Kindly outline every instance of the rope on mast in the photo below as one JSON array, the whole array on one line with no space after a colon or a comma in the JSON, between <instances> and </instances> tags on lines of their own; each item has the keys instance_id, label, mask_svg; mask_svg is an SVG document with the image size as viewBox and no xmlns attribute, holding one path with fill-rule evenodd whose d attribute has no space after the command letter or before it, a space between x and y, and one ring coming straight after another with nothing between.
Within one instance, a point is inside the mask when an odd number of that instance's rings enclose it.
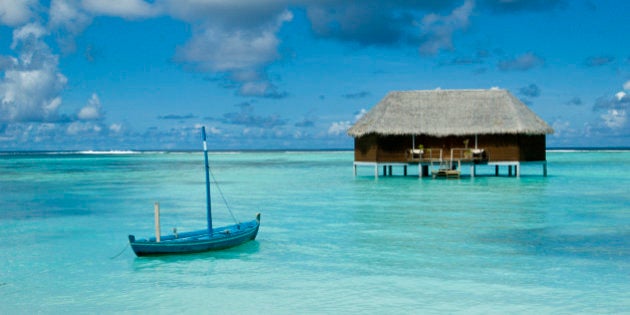
<instances>
[{"instance_id":1,"label":"rope on mast","mask_svg":"<svg viewBox=\"0 0 630 315\"><path fill-rule=\"evenodd\" d=\"M232 211L230 206L225 197L211 168L209 167L208 169L218 191L227 209L235 223L240 223L240 221L238 221Z\"/></svg>"}]
</instances>

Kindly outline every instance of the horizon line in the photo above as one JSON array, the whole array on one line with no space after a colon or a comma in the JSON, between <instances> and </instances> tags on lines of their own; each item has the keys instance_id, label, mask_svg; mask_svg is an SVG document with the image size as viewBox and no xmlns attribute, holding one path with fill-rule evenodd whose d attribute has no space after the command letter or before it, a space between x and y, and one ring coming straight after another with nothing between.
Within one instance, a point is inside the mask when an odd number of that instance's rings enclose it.
<instances>
[{"instance_id":1,"label":"horizon line","mask_svg":"<svg viewBox=\"0 0 630 315\"><path fill-rule=\"evenodd\" d=\"M78 154L105 154L109 153L120 154L147 153L171 152L176 153L200 152L202 150L196 149L114 149L106 150L86 149L73 150L69 149L59 150L6 150L0 149L0 154L12 154L29 153L36 154L55 153ZM221 149L209 150L209 152L216 152L220 153L229 152L333 152L354 151L354 148L322 148L316 149L294 148L285 148L283 149L279 148L277 149ZM565 150L578 151L600 151L604 150L613 151L626 151L630 150L630 146L604 146L600 147L588 146L584 147L578 146L567 146L565 147L547 147L545 151L561 151Z\"/></svg>"}]
</instances>

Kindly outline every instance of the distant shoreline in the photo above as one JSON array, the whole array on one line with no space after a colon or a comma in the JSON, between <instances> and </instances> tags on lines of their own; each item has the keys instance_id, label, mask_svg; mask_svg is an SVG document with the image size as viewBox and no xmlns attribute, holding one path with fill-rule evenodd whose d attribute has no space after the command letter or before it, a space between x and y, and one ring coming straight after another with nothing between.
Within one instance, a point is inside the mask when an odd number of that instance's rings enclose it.
<instances>
[{"instance_id":1,"label":"distant shoreline","mask_svg":"<svg viewBox=\"0 0 630 315\"><path fill-rule=\"evenodd\" d=\"M158 154L181 153L193 153L200 152L200 150L160 150L154 149L152 150L61 150L57 151L45 150L34 150L4 151L0 150L0 156L23 155L121 155L144 154ZM287 153L330 152L352 152L354 149L262 149L258 150L254 149L227 149L223 150L211 150L210 153ZM547 152L603 152L630 151L630 147L551 147L546 149Z\"/></svg>"}]
</instances>

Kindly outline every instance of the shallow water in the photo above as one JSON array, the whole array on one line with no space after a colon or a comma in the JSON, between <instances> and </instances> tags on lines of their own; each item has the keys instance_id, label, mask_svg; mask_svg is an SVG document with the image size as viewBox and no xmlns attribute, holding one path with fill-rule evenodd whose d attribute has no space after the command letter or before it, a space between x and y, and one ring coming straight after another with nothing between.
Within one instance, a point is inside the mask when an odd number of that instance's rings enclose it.
<instances>
[{"instance_id":1,"label":"shallow water","mask_svg":"<svg viewBox=\"0 0 630 315\"><path fill-rule=\"evenodd\" d=\"M484 176L451 180L399 176L374 178L372 168L360 168L357 178L352 175L352 152L239 152L209 154L214 173L236 217L247 221L260 211L263 219L257 240L226 251L157 258L137 258L127 245L127 235L149 236L153 235L153 203L159 200L162 211L162 231L200 229L205 223L203 156L199 153L85 154L0 154L0 227L6 241L0 243L0 313L175 312L200 313L462 313L624 313L630 306L630 151L548 152L549 177L542 177L540 166L524 166L521 178ZM217 191L213 189L215 226L232 223ZM480 174L494 174L494 168L480 169Z\"/></svg>"}]
</instances>

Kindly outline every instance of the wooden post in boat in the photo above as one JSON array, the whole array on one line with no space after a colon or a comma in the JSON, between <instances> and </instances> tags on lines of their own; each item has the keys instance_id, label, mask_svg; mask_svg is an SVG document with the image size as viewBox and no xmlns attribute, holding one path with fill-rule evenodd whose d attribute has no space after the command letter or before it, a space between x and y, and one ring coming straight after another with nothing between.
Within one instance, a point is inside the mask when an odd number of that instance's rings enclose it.
<instances>
[{"instance_id":1,"label":"wooden post in boat","mask_svg":"<svg viewBox=\"0 0 630 315\"><path fill-rule=\"evenodd\" d=\"M160 227L160 215L159 202L155 202L154 207L155 226L156 242L160 242L160 234L161 236Z\"/></svg>"},{"instance_id":2,"label":"wooden post in boat","mask_svg":"<svg viewBox=\"0 0 630 315\"><path fill-rule=\"evenodd\" d=\"M203 143L205 163L205 169L206 189L207 211L207 218L208 232L211 236L213 231L212 227L211 204L210 187L209 176L209 172L208 157L207 150L206 137L205 126L202 126L202 131Z\"/></svg>"}]
</instances>

